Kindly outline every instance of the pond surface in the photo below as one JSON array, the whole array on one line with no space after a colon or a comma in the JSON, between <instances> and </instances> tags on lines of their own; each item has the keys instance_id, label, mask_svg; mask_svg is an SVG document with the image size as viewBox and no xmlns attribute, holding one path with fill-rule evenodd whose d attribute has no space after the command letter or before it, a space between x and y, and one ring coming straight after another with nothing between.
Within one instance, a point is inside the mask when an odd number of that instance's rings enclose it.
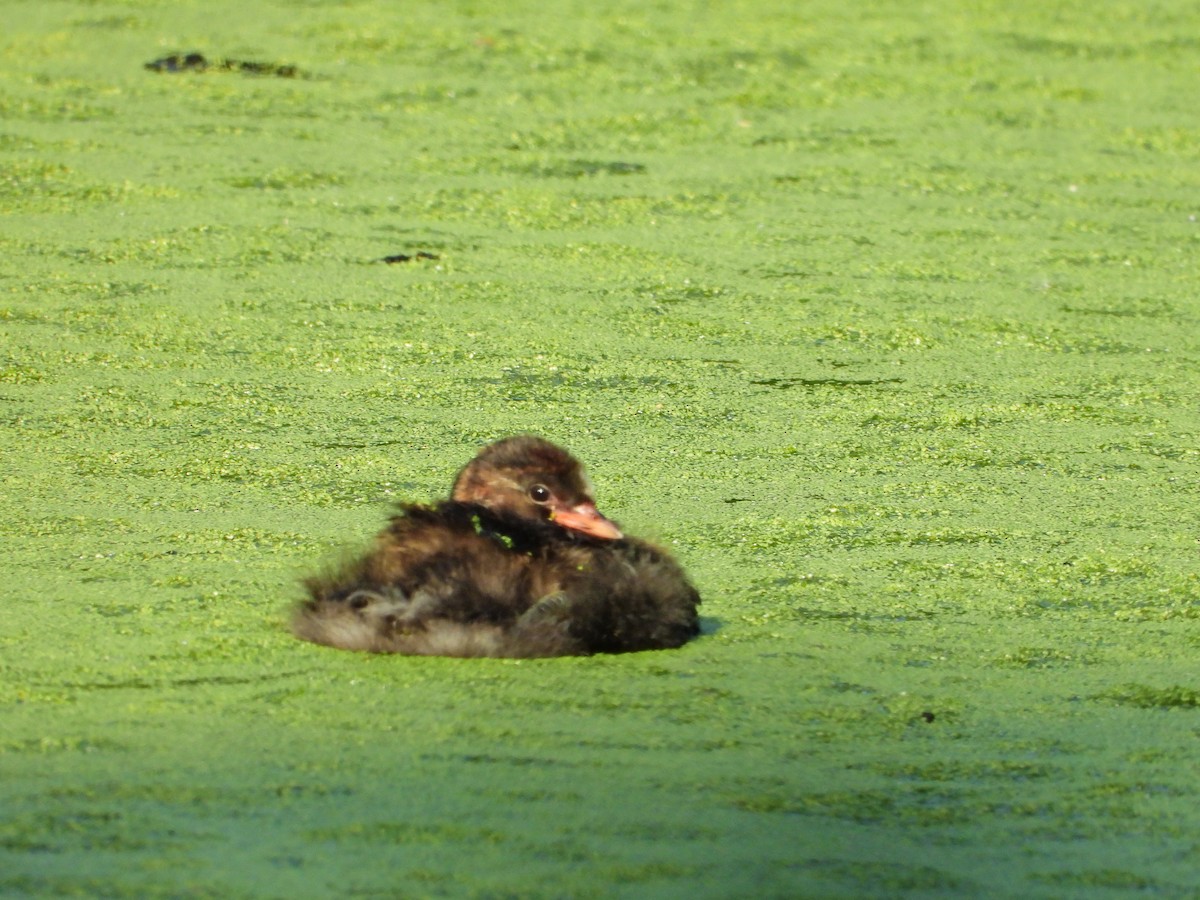
<instances>
[{"instance_id":1,"label":"pond surface","mask_svg":"<svg viewBox=\"0 0 1200 900\"><path fill-rule=\"evenodd\" d=\"M1196 11L1181 5L950 4L514 4L262 3L104 1L10 4L0 48L0 380L5 611L0 630L0 893L17 896L194 897L1194 897L1199 885L1200 585L1198 578L1200 127L1194 105ZM526 430L568 446L587 463L603 511L676 553L704 595L705 635L679 651L548 661L410 659L347 654L294 641L284 627L302 575L369 540L395 501L437 499L480 444Z\"/></svg>"}]
</instances>

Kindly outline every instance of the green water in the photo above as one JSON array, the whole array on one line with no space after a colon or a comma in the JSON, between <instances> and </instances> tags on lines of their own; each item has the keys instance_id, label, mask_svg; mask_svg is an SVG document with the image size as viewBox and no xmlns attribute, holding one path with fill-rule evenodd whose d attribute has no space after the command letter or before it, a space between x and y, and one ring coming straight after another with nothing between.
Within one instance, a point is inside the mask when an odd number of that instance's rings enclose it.
<instances>
[{"instance_id":1,"label":"green water","mask_svg":"<svg viewBox=\"0 0 1200 900\"><path fill-rule=\"evenodd\" d=\"M512 4L501 14L483 4L50 2L8 2L0 42L0 432L3 450L0 651L0 895L111 897L1195 897L1200 891L1200 592L1196 506L1200 421L1200 116L1196 112L1200 11L1188 3L948 3ZM481 443L523 430L569 445L588 465L602 511L674 550L703 592L706 635L678 652L532 662L364 657L296 642L283 627L299 576L371 537L394 500L438 498ZM295 78L230 68L160 74L143 64L185 52L299 69Z\"/></svg>"}]
</instances>

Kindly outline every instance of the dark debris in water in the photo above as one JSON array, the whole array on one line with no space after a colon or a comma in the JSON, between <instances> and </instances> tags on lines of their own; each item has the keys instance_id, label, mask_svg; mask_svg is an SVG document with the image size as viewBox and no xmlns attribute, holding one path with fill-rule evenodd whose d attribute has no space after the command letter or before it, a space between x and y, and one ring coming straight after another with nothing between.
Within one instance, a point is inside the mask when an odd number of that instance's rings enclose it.
<instances>
[{"instance_id":1,"label":"dark debris in water","mask_svg":"<svg viewBox=\"0 0 1200 900\"><path fill-rule=\"evenodd\" d=\"M645 174L646 166L641 163L617 160L613 161L571 159L525 168L525 172L536 177L549 178L589 178L599 176L623 176Z\"/></svg>"},{"instance_id":2,"label":"dark debris in water","mask_svg":"<svg viewBox=\"0 0 1200 900\"><path fill-rule=\"evenodd\" d=\"M425 251L419 251L414 254L399 253L383 257L379 261L389 264L395 264L406 263L415 260L436 260L440 259L439 255Z\"/></svg>"},{"instance_id":3,"label":"dark debris in water","mask_svg":"<svg viewBox=\"0 0 1200 900\"><path fill-rule=\"evenodd\" d=\"M144 64L147 70L162 73L223 71L247 74L294 78L301 74L296 66L262 62L228 59L209 59L200 53L172 54Z\"/></svg>"},{"instance_id":4,"label":"dark debris in water","mask_svg":"<svg viewBox=\"0 0 1200 900\"><path fill-rule=\"evenodd\" d=\"M764 379L752 380L750 384L786 389L796 387L822 387L845 388L879 386L904 383L903 378L862 379L818 378L784 377L777 377Z\"/></svg>"}]
</instances>

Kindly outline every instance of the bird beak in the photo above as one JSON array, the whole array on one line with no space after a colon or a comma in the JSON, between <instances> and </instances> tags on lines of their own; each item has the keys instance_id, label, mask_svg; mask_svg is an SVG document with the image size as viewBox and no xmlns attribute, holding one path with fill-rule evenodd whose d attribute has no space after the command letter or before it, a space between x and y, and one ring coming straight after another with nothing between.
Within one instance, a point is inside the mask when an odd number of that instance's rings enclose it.
<instances>
[{"instance_id":1,"label":"bird beak","mask_svg":"<svg viewBox=\"0 0 1200 900\"><path fill-rule=\"evenodd\" d=\"M572 507L557 507L552 511L551 520L559 526L601 539L619 539L623 537L622 533L613 522L600 514L593 503L585 502Z\"/></svg>"}]
</instances>

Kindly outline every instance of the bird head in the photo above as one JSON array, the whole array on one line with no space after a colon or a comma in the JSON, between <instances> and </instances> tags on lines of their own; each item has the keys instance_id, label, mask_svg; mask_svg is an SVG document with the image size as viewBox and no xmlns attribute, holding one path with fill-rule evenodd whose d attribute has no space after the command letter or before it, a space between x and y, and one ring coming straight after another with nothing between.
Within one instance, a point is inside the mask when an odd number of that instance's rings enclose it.
<instances>
[{"instance_id":1,"label":"bird head","mask_svg":"<svg viewBox=\"0 0 1200 900\"><path fill-rule=\"evenodd\" d=\"M618 539L623 535L616 525L597 510L591 487L580 463L565 450L543 439L527 435L505 439L487 446L457 475L452 492L452 500L478 504L496 512L539 521L548 521L559 527L600 539Z\"/></svg>"}]
</instances>

